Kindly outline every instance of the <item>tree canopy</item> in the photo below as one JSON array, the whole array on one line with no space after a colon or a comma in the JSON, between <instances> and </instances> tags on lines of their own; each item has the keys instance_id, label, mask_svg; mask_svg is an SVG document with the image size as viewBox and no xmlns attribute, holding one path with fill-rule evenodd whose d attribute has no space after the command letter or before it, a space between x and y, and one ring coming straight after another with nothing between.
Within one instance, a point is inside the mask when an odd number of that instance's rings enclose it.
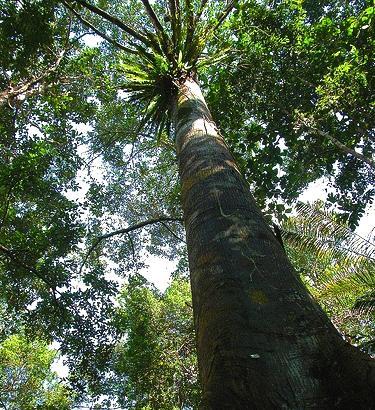
<instances>
[{"instance_id":1,"label":"tree canopy","mask_svg":"<svg viewBox=\"0 0 375 410\"><path fill-rule=\"evenodd\" d=\"M195 408L200 399L193 348L190 300L186 280L175 279L164 294L144 283L138 274L151 254L179 261L177 276L187 271L185 235L182 223L181 195L174 144L173 114L170 105L176 79L192 73L199 79L215 119L264 213L275 222L284 221L300 193L312 182L324 176L329 186L328 205L339 213L334 218L348 223L349 229L355 229L374 197L373 59L375 10L371 2L363 0L342 3L338 0L232 1L191 0L181 1L53 1L0 1L0 284L2 372L17 365L11 353L16 350L33 359L28 364L32 378L22 382L11 376L19 388L8 400L29 400L28 404L11 404L9 408L46 408L69 408L70 402L65 385L58 385L49 368L55 355L46 346L56 340L70 368L69 385L86 401L95 396L118 394L120 404L126 408ZM317 262L313 253L304 255L295 251L294 262L304 275L313 263L319 263L319 274L335 278L329 286L354 287L342 265L329 254L321 253ZM358 299L349 288L350 305L364 308L373 292L373 262L359 286L364 298ZM316 296L344 322L342 309L326 296L327 283L316 286ZM366 318L364 343L372 342L373 318ZM354 326L353 343L357 343L363 330ZM8 392L7 379L0 379ZM147 377L139 378L147 367Z\"/></svg>"},{"instance_id":2,"label":"tree canopy","mask_svg":"<svg viewBox=\"0 0 375 410\"><path fill-rule=\"evenodd\" d=\"M0 405L5 409L47 409L51 410L58 409L70 409L74 399L74 395L64 385L60 384L56 374L49 368L56 356L56 352L48 348L46 342L38 340L28 341L23 334L14 334L2 342L0 346Z\"/></svg>"}]
</instances>

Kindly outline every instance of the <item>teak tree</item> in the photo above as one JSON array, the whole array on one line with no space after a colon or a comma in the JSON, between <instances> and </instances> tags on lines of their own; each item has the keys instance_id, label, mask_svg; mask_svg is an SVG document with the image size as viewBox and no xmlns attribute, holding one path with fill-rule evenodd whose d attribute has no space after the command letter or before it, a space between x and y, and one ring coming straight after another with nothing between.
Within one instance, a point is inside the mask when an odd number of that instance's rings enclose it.
<instances>
[{"instance_id":1,"label":"teak tree","mask_svg":"<svg viewBox=\"0 0 375 410\"><path fill-rule=\"evenodd\" d=\"M325 409L338 408L372 408L374 404L375 371L374 364L368 357L346 344L298 278L279 243L263 218L223 138L216 127L199 86L198 77L199 66L213 61L221 55L206 56L205 49L207 42L235 7L240 7L237 1L230 1L217 5L214 1L174 0L155 2L141 0L148 17L148 26L141 31L133 25L84 0L66 1L62 3L84 24L117 47L123 54L123 74L128 78L125 86L135 100L147 106L143 124L153 124L159 137L170 122L175 132L175 142L182 188L182 202L187 241L200 376L203 392L201 409L264 409L285 408L290 409L313 408ZM122 31L123 41L113 38L86 16L91 14ZM164 9L164 19L157 16Z\"/></svg>"}]
</instances>

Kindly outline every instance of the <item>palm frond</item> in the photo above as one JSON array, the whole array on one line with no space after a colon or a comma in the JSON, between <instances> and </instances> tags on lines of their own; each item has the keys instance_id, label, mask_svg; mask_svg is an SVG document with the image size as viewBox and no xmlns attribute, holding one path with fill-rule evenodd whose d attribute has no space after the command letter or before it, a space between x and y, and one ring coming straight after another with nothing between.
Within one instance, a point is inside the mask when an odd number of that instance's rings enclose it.
<instances>
[{"instance_id":1,"label":"palm frond","mask_svg":"<svg viewBox=\"0 0 375 410\"><path fill-rule=\"evenodd\" d=\"M75 4L100 17L106 24L110 23L123 32L122 43L114 40L107 34L107 30L100 30L88 21L94 31L115 46L123 50L121 57L123 61L119 66L119 70L124 78L122 89L130 93L130 99L144 108L141 124L154 130L159 139L170 121L171 109L176 91L176 84L190 76L195 77L197 69L204 66L217 63L227 57L228 49L208 57L203 55L207 42L228 15L234 6L234 2L210 2L206 0L168 0L152 2L148 0L140 0L142 17L148 16L148 23L140 30L141 25L126 22L95 5L92 0L63 0L68 8L84 23L82 16L72 11ZM207 8L210 3L213 8Z\"/></svg>"},{"instance_id":2,"label":"palm frond","mask_svg":"<svg viewBox=\"0 0 375 410\"><path fill-rule=\"evenodd\" d=\"M365 314L371 314L375 313L375 290L374 290L358 298L353 307L353 309Z\"/></svg>"},{"instance_id":3,"label":"palm frond","mask_svg":"<svg viewBox=\"0 0 375 410\"><path fill-rule=\"evenodd\" d=\"M320 278L319 290L317 289L318 295L323 297L332 296L344 304L348 299L352 301L348 307L361 311L367 306L370 308L375 301L371 299L375 294L375 245L367 239L360 236L353 232L345 225L335 220L335 214L322 210L320 206L300 203L296 206L297 216L288 219L282 224L281 231L283 239L289 246L302 252L306 252L331 261L331 267L327 274Z\"/></svg>"},{"instance_id":4,"label":"palm frond","mask_svg":"<svg viewBox=\"0 0 375 410\"><path fill-rule=\"evenodd\" d=\"M282 224L282 234L286 241L292 242L295 246L299 246L301 250L315 248L316 252L321 253L330 253L332 258L348 258L353 264L362 263L365 259L375 264L375 244L368 240L351 231L349 227L336 221L335 216L332 212L325 211L318 207L303 203L298 203L296 207L297 217L289 219Z\"/></svg>"}]
</instances>

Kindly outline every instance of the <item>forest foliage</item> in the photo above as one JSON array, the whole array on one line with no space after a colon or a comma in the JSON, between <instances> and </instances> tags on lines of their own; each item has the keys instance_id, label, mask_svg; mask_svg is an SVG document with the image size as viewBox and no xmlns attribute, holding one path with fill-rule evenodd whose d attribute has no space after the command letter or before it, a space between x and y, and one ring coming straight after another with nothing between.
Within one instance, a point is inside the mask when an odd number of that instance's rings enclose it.
<instances>
[{"instance_id":1,"label":"forest foliage","mask_svg":"<svg viewBox=\"0 0 375 410\"><path fill-rule=\"evenodd\" d=\"M147 64L147 55L136 41L137 54L129 53L119 28L87 9L81 1L0 0L0 352L0 393L4 408L71 408L74 403L94 403L96 397L105 409L116 403L125 408L195 408L200 400L193 337L185 244L173 133L164 114L165 101L153 101L154 94L132 101L137 81L150 81L134 63ZM208 35L198 23L196 37L204 58L198 61L186 47L173 70L193 62L214 116L265 215L285 231L310 236L306 242L284 237L288 253L303 278L346 338L371 353L374 347L374 253L366 253L367 260L342 252L342 247L361 248L351 235L374 198L374 68L373 63L375 11L370 1L307 0L265 1L234 1L233 10L218 28L218 17L226 11L226 4L208 1L200 16L214 28ZM303 189L323 176L328 182L327 206L334 223L324 225L324 216L315 219L317 228L307 231L315 217L305 210L295 217L290 213ZM146 282L138 272L146 265L148 253L178 261L174 280L163 294ZM136 28L148 30L151 41L154 30L140 1L100 1L92 3ZM54 340L70 369L69 379L60 382L50 368L56 354L48 346ZM156 0L155 9L161 16L168 7L164 0ZM103 238L110 233L144 223L143 227ZM169 69L161 58L155 76ZM200 1L183 2L198 12ZM188 32L189 17L183 29ZM103 39L103 32L114 41ZM167 14L162 24L169 25Z\"/></svg>"}]
</instances>

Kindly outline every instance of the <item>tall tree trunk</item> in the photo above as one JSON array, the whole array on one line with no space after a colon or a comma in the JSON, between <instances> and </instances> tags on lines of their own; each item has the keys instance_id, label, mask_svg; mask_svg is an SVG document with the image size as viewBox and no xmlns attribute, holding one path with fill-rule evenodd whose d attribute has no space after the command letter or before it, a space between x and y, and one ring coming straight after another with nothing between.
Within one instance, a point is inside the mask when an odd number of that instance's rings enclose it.
<instances>
[{"instance_id":1,"label":"tall tree trunk","mask_svg":"<svg viewBox=\"0 0 375 410\"><path fill-rule=\"evenodd\" d=\"M194 80L188 79L180 86L175 107L176 144L182 188L182 201L186 231L200 375L203 391L202 409L293 409L372 408L374 403L373 390L375 383L374 365L370 359L344 342L329 320L309 294L291 266L282 248L263 218L225 142L217 130L198 85Z\"/></svg>"}]
</instances>

